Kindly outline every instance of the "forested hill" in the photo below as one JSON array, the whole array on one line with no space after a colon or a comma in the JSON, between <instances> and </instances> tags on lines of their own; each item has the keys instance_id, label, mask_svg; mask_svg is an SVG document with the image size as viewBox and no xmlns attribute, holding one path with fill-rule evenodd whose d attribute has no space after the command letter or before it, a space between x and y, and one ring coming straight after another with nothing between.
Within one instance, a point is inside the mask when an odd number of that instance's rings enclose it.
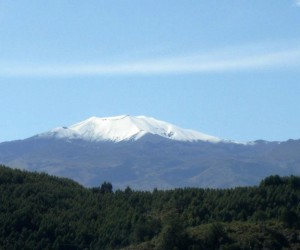
<instances>
[{"instance_id":1,"label":"forested hill","mask_svg":"<svg viewBox=\"0 0 300 250\"><path fill-rule=\"evenodd\" d=\"M118 190L114 191L110 183L106 182L92 189L85 188L73 181L48 175L15 170L0 165L0 249L284 249L300 247L300 177L287 177L271 176L262 181L258 187L248 187L229 189L209 189L189 188L164 191L155 190L151 192L133 191L129 187L122 191Z\"/></svg>"}]
</instances>

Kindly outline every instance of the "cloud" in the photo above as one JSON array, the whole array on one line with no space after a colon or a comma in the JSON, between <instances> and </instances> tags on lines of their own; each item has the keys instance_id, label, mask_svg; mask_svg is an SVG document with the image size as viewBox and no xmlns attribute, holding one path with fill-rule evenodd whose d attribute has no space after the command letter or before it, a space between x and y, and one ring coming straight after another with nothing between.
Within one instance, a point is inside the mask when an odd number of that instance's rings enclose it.
<instances>
[{"instance_id":1,"label":"cloud","mask_svg":"<svg viewBox=\"0 0 300 250\"><path fill-rule=\"evenodd\" d=\"M206 54L200 54L167 58L160 58L151 60L135 61L130 61L121 63L93 64L80 64L58 65L32 65L6 66L2 65L0 68L0 76L13 77L63 77L86 76L119 75L152 75L167 74L216 73L255 70L275 69L300 66L300 48L286 50L276 51L271 51L263 53L242 53L239 51L230 51Z\"/></svg>"}]
</instances>

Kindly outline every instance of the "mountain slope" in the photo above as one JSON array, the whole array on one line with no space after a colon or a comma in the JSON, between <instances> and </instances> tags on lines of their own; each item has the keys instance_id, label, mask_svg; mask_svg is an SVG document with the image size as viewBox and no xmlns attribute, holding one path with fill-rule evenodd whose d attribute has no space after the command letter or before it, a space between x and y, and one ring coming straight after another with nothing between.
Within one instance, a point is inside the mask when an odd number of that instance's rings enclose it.
<instances>
[{"instance_id":1,"label":"mountain slope","mask_svg":"<svg viewBox=\"0 0 300 250\"><path fill-rule=\"evenodd\" d=\"M155 128L152 118L117 117L115 121L92 118L72 126L68 129L61 128L23 140L0 143L0 163L13 167L48 173L55 175L71 178L86 186L96 186L105 181L110 181L116 188L125 188L129 186L135 189L148 190L156 187L162 189L188 186L199 187L228 187L252 185L258 184L259 180L267 176L277 174L281 175L300 174L300 140L291 140L284 142L271 142L259 141L245 144L235 143L229 141L203 140L203 136L197 140L189 140L193 137L181 137L182 140L173 139L182 131L187 132L173 125L170 129L173 133L173 138L167 137L162 133L154 132L149 128ZM106 122L111 123L118 122L108 131L102 132L98 129ZM145 125L149 121L148 128L139 133L132 132L131 128L140 129ZM156 128L163 128L164 122L158 124ZM72 131L71 136L69 133L63 134L64 130ZM72 136L73 131L77 132L76 136ZM124 121L129 125L124 127Z\"/></svg>"}]
</instances>

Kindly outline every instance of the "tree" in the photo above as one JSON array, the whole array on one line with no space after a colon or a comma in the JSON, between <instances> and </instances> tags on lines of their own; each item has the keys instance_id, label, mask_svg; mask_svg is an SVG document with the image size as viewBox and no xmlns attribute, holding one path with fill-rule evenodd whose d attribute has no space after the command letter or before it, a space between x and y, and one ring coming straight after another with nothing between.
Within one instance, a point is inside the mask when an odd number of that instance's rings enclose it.
<instances>
[{"instance_id":1,"label":"tree","mask_svg":"<svg viewBox=\"0 0 300 250\"><path fill-rule=\"evenodd\" d=\"M261 182L260 186L267 186L280 185L284 183L283 179L278 175L272 175L274 176L270 176L266 178Z\"/></svg>"},{"instance_id":2,"label":"tree","mask_svg":"<svg viewBox=\"0 0 300 250\"><path fill-rule=\"evenodd\" d=\"M205 244L209 249L218 249L222 244L231 243L231 241L225 229L222 224L221 224L217 222L212 224L211 224L207 232L206 231Z\"/></svg>"},{"instance_id":3,"label":"tree","mask_svg":"<svg viewBox=\"0 0 300 250\"><path fill-rule=\"evenodd\" d=\"M101 185L100 189L100 193L112 193L113 186L112 185L110 182L105 182Z\"/></svg>"},{"instance_id":4,"label":"tree","mask_svg":"<svg viewBox=\"0 0 300 250\"><path fill-rule=\"evenodd\" d=\"M281 215L281 220L286 227L291 228L296 228L298 225L299 224L298 221L299 220L297 214L295 212L285 209L284 210Z\"/></svg>"}]
</instances>

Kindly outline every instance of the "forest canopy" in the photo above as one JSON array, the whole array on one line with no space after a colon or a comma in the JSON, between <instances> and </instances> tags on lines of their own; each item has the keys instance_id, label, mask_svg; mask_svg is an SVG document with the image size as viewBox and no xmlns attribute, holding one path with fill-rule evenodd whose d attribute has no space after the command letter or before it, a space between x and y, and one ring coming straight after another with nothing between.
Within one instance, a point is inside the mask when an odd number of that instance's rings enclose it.
<instances>
[{"instance_id":1,"label":"forest canopy","mask_svg":"<svg viewBox=\"0 0 300 250\"><path fill-rule=\"evenodd\" d=\"M86 188L71 180L48 175L44 173L34 173L0 166L0 249L7 249L220 249L278 249L296 247L300 247L300 177L294 176L287 177L271 176L262 180L259 186L222 189L183 188L171 190L135 191L129 187L124 190L114 190L111 182L105 182L94 188Z\"/></svg>"}]
</instances>

